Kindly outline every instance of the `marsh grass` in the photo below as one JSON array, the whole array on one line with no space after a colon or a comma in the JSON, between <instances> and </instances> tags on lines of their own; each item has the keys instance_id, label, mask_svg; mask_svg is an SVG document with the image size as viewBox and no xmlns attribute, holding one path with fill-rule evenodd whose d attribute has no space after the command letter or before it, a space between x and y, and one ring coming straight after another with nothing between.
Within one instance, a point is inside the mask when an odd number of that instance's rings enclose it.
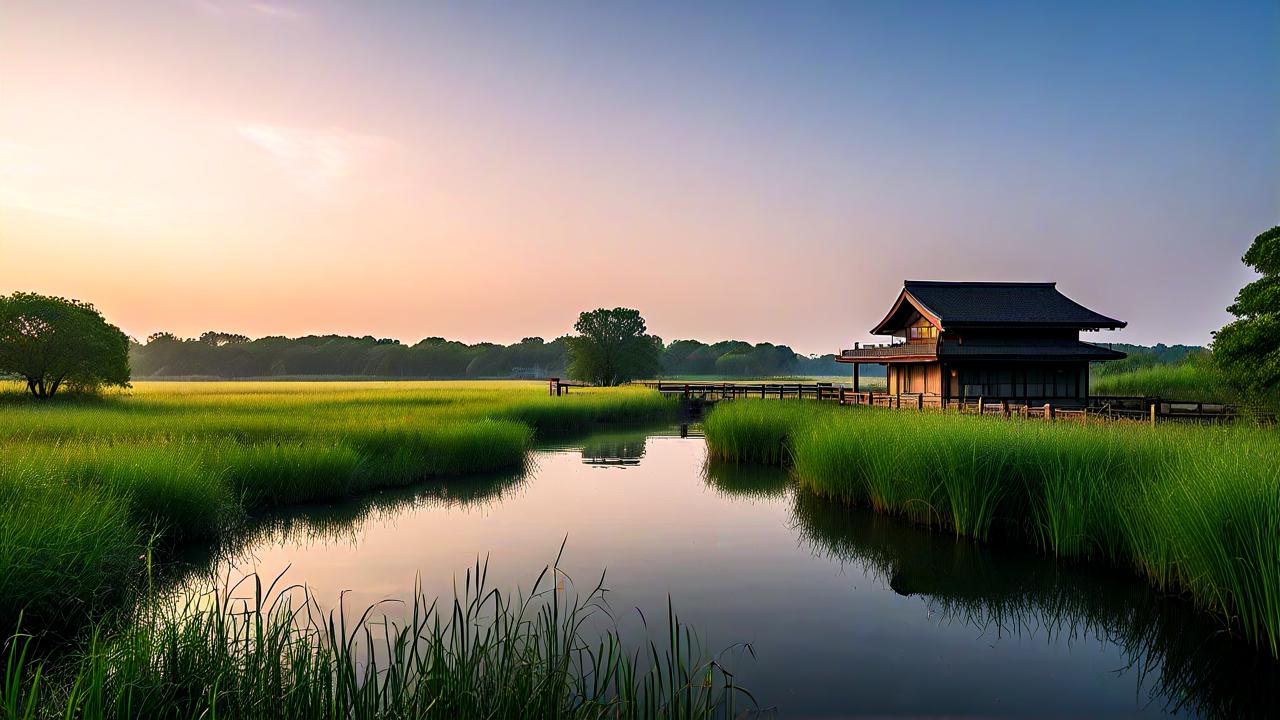
<instances>
[{"instance_id":1,"label":"marsh grass","mask_svg":"<svg viewBox=\"0 0 1280 720\"><path fill-rule=\"evenodd\" d=\"M22 611L33 628L81 617L89 599L116 593L137 578L148 540L159 549L213 538L235 527L250 512L290 504L325 501L428 479L522 468L537 435L578 431L594 424L674 417L677 405L654 392L636 388L581 392L549 399L542 383L498 382L407 382L389 383L221 382L217 383L140 383L128 392L49 403L11 400L0 414L0 486L6 499L0 514L0 620L10 625Z\"/></svg>"},{"instance_id":2,"label":"marsh grass","mask_svg":"<svg viewBox=\"0 0 1280 720\"><path fill-rule=\"evenodd\" d=\"M795 493L793 512L802 542L817 555L844 563L855 563L897 593L922 599L935 623L959 623L993 644L1019 637L1023 642L1040 640L1091 649L1104 642L1114 643L1124 661L1108 666L1111 672L1136 676L1135 692L1144 708L1149 702L1171 714L1213 718L1245 718L1274 716L1274 688L1280 687L1280 662L1258 656L1211 617L1196 612L1178 599L1132 581L1125 573L1070 563L1050 563L1020 548L956 542L940 534L920 532L892 518L834 503L802 490Z\"/></svg>"},{"instance_id":3,"label":"marsh grass","mask_svg":"<svg viewBox=\"0 0 1280 720\"><path fill-rule=\"evenodd\" d=\"M817 495L895 515L963 537L1014 539L1063 559L1093 559L1133 568L1162 591L1185 594L1198 606L1217 615L1248 640L1280 658L1280 441L1271 430L1240 426L1150 428L1140 424L1055 424L863 408L839 409L763 401L741 401L718 407L705 421L711 455L724 460L767 463L788 462L802 487Z\"/></svg>"},{"instance_id":4,"label":"marsh grass","mask_svg":"<svg viewBox=\"0 0 1280 720\"><path fill-rule=\"evenodd\" d=\"M1207 362L1198 363L1186 362L1177 364L1159 365L1119 373L1099 375L1090 379L1090 392L1099 395L1122 395L1156 397L1203 402L1235 402L1240 398L1213 365Z\"/></svg>"},{"instance_id":5,"label":"marsh grass","mask_svg":"<svg viewBox=\"0 0 1280 720\"><path fill-rule=\"evenodd\" d=\"M374 605L353 618L342 605L327 612L303 586L282 587L282 577L266 585L256 576L175 607L151 597L145 607L115 631L100 625L81 654L61 664L48 664L31 654L31 637L18 635L8 643L4 682L0 686L0 710L6 717L155 718L698 718L733 717L738 702L754 703L716 656L707 654L702 640L668 608L665 637L625 645L604 598L603 578L584 599L555 587L565 574L554 564L541 571L528 594L506 594L488 585L487 563L476 562L451 603L429 599L418 588L409 604Z\"/></svg>"}]
</instances>

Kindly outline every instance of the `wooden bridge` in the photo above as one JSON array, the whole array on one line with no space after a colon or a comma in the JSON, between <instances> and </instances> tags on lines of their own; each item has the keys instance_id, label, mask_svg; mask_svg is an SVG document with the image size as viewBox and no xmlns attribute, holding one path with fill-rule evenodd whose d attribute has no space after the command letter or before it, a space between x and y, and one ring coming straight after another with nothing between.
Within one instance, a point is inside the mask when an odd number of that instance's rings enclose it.
<instances>
[{"instance_id":1,"label":"wooden bridge","mask_svg":"<svg viewBox=\"0 0 1280 720\"><path fill-rule=\"evenodd\" d=\"M805 399L833 402L843 405L859 405L900 409L953 411L963 413L1012 417L1075 420L1085 420L1089 418L1142 420L1154 423L1161 420L1175 420L1208 422L1229 420L1240 416L1239 408L1233 405L1173 400L1138 396L1092 396L1084 406L1079 403L1056 405L1050 400L1035 404L1004 399L970 398L948 398L935 394L913 393L890 393L855 391L850 387L831 383L727 383L659 381L641 383L666 395L677 395L688 401L706 403L743 398Z\"/></svg>"}]
</instances>

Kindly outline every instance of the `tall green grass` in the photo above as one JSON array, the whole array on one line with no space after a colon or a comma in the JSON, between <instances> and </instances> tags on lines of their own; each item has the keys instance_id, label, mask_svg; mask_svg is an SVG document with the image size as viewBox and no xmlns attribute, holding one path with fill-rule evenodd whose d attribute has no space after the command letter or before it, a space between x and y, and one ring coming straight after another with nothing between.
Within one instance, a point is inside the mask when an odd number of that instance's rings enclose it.
<instances>
[{"instance_id":1,"label":"tall green grass","mask_svg":"<svg viewBox=\"0 0 1280 720\"><path fill-rule=\"evenodd\" d=\"M1090 379L1090 391L1097 395L1139 396L1156 397L1196 402L1229 403L1239 402L1241 398L1237 391L1228 384L1225 377L1211 362L1184 362L1179 364L1159 365L1119 373L1098 375Z\"/></svg>"},{"instance_id":2,"label":"tall green grass","mask_svg":"<svg viewBox=\"0 0 1280 720\"><path fill-rule=\"evenodd\" d=\"M216 537L254 510L295 503L331 500L380 488L399 486L425 479L522 468L536 435L576 431L598 423L673 417L677 405L653 391L631 388L581 392L549 399L542 383L449 382L389 383L222 383L141 383L132 391L95 399L40 403L10 398L0 413L0 489L7 500L0 508L0 621L11 625L21 611L33 627L79 618L86 600L126 586L142 564L138 561L149 541L161 548Z\"/></svg>"},{"instance_id":3,"label":"tall green grass","mask_svg":"<svg viewBox=\"0 0 1280 720\"><path fill-rule=\"evenodd\" d=\"M172 606L152 597L139 614L116 630L100 627L81 654L59 666L35 658L29 636L17 636L8 643L4 680L0 687L0 713L9 718L483 718L732 718L739 700L751 701L716 657L706 653L700 638L679 620L669 604L666 637L627 644L611 622L602 581L582 600L554 588L562 573L553 564L542 571L529 594L505 594L487 585L487 567L478 562L451 603L429 599L418 589L401 622L391 621L374 605L355 618L341 605L327 612L304 587L280 588L280 578L265 587L260 578L250 577L251 596L237 598L238 586Z\"/></svg>"},{"instance_id":4,"label":"tall green grass","mask_svg":"<svg viewBox=\"0 0 1280 720\"><path fill-rule=\"evenodd\" d=\"M1280 440L1271 430L1240 426L1151 428L1136 424L1053 424L966 416L867 409L816 408L810 405L745 400L718 407L707 420L707 440L714 457L762 462L784 457L803 487L819 495L895 515L960 536L984 540L999 537L1030 543L1059 558L1094 559L1133 568L1162 590L1187 594L1197 605L1221 617L1252 642L1280 658ZM808 411L808 421L797 418L798 409Z\"/></svg>"},{"instance_id":5,"label":"tall green grass","mask_svg":"<svg viewBox=\"0 0 1280 720\"><path fill-rule=\"evenodd\" d=\"M1274 688L1280 687L1280 663L1250 652L1213 617L1197 612L1179 599L1133 581L1120 572L1102 572L1079 563L1049 563L1022 548L973 543L957 543L939 533L921 532L895 519L832 502L805 491L794 493L793 518L803 541L815 554L845 563L854 562L897 593L921 598L937 624L958 623L973 630L974 636L999 643L1010 637L1034 643L1037 639L1090 649L1100 643L1112 643L1123 658L1113 671L1135 677L1135 696L1143 707L1163 708L1165 713L1210 718L1250 718L1274 716Z\"/></svg>"}]
</instances>

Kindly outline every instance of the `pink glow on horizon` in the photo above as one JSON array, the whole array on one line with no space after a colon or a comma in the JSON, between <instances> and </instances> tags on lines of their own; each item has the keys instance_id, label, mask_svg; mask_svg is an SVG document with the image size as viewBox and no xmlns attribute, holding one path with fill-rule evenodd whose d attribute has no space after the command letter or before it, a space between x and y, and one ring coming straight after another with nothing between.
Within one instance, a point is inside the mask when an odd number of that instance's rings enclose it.
<instances>
[{"instance_id":1,"label":"pink glow on horizon","mask_svg":"<svg viewBox=\"0 0 1280 720\"><path fill-rule=\"evenodd\" d=\"M1241 215L1216 249L1185 242L1172 249L1193 263L1220 262L1187 297L1185 291L1131 280L1182 217L1116 210L1146 201L1089 185L1070 198L1034 171L938 134L901 142L885 135L895 119L866 109L881 90L854 74L845 86L851 114L761 116L737 111L741 106L786 107L783 90L664 76L658 58L621 46L616 55L646 72L620 73L616 83L585 83L583 66L565 64L537 38L519 45L459 36L457 18L426 14L417 38L396 33L397 10L389 5L360 11L331 3L205 1L101 7L33 3L7 9L0 37L0 290L30 290L90 300L134 337L165 329L189 337L211 328L257 336L333 333L397 337L410 343L427 336L510 342L531 334L552 338L569 331L580 309L635 306L662 337L786 342L801 352L828 353L866 336L905 278L1053 280L1073 299L1130 322L1130 330L1101 339L1136 342L1205 342L1246 274L1235 260L1259 227L1259 218ZM1099 174L1146 191L1150 184L1129 166L1100 165Z\"/></svg>"}]
</instances>

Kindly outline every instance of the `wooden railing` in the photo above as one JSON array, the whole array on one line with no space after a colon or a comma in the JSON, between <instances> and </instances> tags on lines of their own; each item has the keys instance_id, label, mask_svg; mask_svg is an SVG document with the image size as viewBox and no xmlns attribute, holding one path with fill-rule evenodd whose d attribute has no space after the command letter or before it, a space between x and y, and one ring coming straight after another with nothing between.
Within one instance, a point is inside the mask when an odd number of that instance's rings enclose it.
<instances>
[{"instance_id":1,"label":"wooden railing","mask_svg":"<svg viewBox=\"0 0 1280 720\"><path fill-rule=\"evenodd\" d=\"M960 413L1057 420L1124 419L1154 422L1159 420L1222 421L1239 417L1241 411L1234 405L1183 401L1137 396L1096 396L1083 403L1069 399L1041 401L1033 404L1020 399L948 398L936 394L916 393L855 392L851 387L829 383L754 383L657 381L640 383L661 393L704 402L745 398L768 399L808 399L837 402L842 405L857 405L902 409L955 411ZM1275 417L1259 417L1260 422L1275 421Z\"/></svg>"},{"instance_id":2,"label":"wooden railing","mask_svg":"<svg viewBox=\"0 0 1280 720\"><path fill-rule=\"evenodd\" d=\"M925 356L937 356L938 338L932 338L928 339L912 340L905 343L871 345L873 344L860 345L850 349L843 349L840 354L840 358L863 359L890 358Z\"/></svg>"}]
</instances>

